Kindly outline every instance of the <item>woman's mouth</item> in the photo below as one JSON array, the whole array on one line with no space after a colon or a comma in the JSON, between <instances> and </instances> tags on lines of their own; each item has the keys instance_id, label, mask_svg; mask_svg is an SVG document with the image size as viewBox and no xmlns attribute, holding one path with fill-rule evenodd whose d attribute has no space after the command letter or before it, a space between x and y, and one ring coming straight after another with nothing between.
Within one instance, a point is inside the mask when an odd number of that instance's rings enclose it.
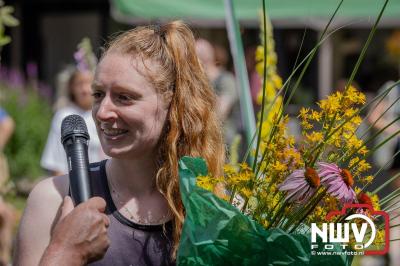
<instances>
[{"instance_id":1,"label":"woman's mouth","mask_svg":"<svg viewBox=\"0 0 400 266\"><path fill-rule=\"evenodd\" d=\"M127 133L129 131L124 129L110 128L103 128L101 129L105 136L106 135L108 137L113 137L113 138L121 136Z\"/></svg>"}]
</instances>

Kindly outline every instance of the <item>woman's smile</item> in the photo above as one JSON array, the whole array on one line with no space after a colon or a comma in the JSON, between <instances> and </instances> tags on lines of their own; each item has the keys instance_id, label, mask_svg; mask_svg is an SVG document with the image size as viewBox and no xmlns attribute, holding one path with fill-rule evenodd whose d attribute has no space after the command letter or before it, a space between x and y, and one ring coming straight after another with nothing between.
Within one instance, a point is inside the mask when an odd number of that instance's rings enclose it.
<instances>
[{"instance_id":1,"label":"woman's smile","mask_svg":"<svg viewBox=\"0 0 400 266\"><path fill-rule=\"evenodd\" d=\"M128 132L128 130L115 128L102 128L102 131L108 136L115 136L123 134Z\"/></svg>"},{"instance_id":2,"label":"woman's smile","mask_svg":"<svg viewBox=\"0 0 400 266\"><path fill-rule=\"evenodd\" d=\"M101 128L102 133L104 134L106 138L111 138L113 140L118 139L122 137L128 133L128 130L124 129L112 128Z\"/></svg>"}]
</instances>

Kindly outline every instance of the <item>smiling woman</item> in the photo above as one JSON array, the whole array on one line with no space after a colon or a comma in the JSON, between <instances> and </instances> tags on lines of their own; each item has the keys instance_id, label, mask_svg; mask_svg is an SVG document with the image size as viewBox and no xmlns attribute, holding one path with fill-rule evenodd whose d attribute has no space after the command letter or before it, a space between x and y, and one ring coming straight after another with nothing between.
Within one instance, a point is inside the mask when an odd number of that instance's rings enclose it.
<instances>
[{"instance_id":1,"label":"smiling woman","mask_svg":"<svg viewBox=\"0 0 400 266\"><path fill-rule=\"evenodd\" d=\"M94 101L92 113L104 152L112 159L90 165L92 189L96 197L74 208L68 194L68 176L55 177L39 183L31 193L19 230L15 265L51 265L61 264L76 265L90 263L94 265L174 265L184 217L184 210L179 191L178 160L183 156L201 156L206 160L210 173L214 176L220 176L225 157L220 125L215 112L215 96L195 54L193 35L186 25L178 20L167 24L136 28L117 37L109 46L99 62L92 85Z\"/></svg>"}]
</instances>

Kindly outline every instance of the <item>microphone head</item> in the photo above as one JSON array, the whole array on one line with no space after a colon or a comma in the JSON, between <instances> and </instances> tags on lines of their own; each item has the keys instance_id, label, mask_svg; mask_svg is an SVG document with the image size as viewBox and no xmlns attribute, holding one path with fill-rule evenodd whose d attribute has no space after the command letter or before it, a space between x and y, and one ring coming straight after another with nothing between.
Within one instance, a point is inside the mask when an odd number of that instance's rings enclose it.
<instances>
[{"instance_id":1,"label":"microphone head","mask_svg":"<svg viewBox=\"0 0 400 266\"><path fill-rule=\"evenodd\" d=\"M65 141L69 138L73 136L78 137L82 137L87 140L89 140L90 139L85 121L84 120L81 116L75 114L67 116L63 120L61 126L61 142L64 144Z\"/></svg>"}]
</instances>

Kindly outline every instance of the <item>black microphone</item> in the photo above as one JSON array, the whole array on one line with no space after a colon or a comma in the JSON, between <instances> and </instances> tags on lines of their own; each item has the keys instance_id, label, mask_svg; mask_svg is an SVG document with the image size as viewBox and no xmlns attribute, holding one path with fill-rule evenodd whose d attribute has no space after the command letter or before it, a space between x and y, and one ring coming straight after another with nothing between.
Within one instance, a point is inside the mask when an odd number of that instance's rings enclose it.
<instances>
[{"instance_id":1,"label":"black microphone","mask_svg":"<svg viewBox=\"0 0 400 266\"><path fill-rule=\"evenodd\" d=\"M88 147L90 137L84 120L81 116L73 114L68 116L63 119L61 127L61 141L64 147L66 153L69 172L70 188L72 197L76 204L76 205L87 200L91 197L91 189L89 179L89 170Z\"/></svg>"}]
</instances>

